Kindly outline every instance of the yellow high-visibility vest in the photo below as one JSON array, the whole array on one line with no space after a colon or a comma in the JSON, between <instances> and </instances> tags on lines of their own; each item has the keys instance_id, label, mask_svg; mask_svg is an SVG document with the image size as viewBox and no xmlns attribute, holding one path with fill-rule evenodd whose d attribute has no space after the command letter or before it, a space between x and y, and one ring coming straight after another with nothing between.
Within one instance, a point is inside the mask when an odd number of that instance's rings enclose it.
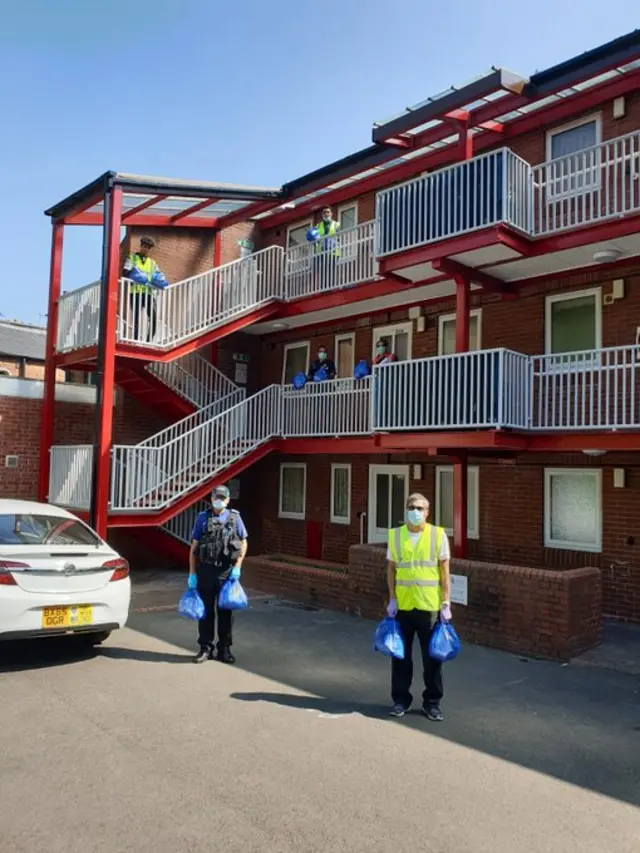
<instances>
[{"instance_id":1,"label":"yellow high-visibility vest","mask_svg":"<svg viewBox=\"0 0 640 853\"><path fill-rule=\"evenodd\" d=\"M439 611L442 605L442 594L438 558L445 533L443 528L426 524L414 548L407 525L390 529L388 533L388 547L396 569L395 589L398 610L406 610Z\"/></svg>"},{"instance_id":2,"label":"yellow high-visibility vest","mask_svg":"<svg viewBox=\"0 0 640 853\"><path fill-rule=\"evenodd\" d=\"M128 259L131 267L135 267L146 275L149 283L157 269L157 264L152 258L148 256L144 259L137 253L130 253ZM140 284L132 282L129 286L129 293L144 293L153 289L150 285Z\"/></svg>"},{"instance_id":3,"label":"yellow high-visibility vest","mask_svg":"<svg viewBox=\"0 0 640 853\"><path fill-rule=\"evenodd\" d=\"M315 253L331 254L337 257L340 257L340 251L337 245L336 235L340 224L333 220L329 223L325 223L323 220L315 226L320 234L319 238L315 243Z\"/></svg>"}]
</instances>

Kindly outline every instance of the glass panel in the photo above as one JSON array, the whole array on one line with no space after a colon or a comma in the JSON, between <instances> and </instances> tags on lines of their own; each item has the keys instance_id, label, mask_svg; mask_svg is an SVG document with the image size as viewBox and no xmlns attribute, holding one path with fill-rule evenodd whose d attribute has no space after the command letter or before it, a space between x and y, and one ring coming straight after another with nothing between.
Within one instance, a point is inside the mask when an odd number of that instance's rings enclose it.
<instances>
[{"instance_id":1,"label":"glass panel","mask_svg":"<svg viewBox=\"0 0 640 853\"><path fill-rule=\"evenodd\" d=\"M442 325L442 339L441 343L442 355L450 355L455 353L455 345L456 323L455 319L447 319ZM480 347L480 328L479 317L475 315L470 316L469 331L469 351L477 351Z\"/></svg>"},{"instance_id":2,"label":"glass panel","mask_svg":"<svg viewBox=\"0 0 640 853\"><path fill-rule=\"evenodd\" d=\"M38 546L47 545L86 546L97 547L101 542L90 529L80 522L75 520L53 515L33 515L8 513L0 515L0 545L11 545Z\"/></svg>"},{"instance_id":3,"label":"glass panel","mask_svg":"<svg viewBox=\"0 0 640 853\"><path fill-rule=\"evenodd\" d=\"M409 357L409 336L407 332L402 331L394 334L394 342L393 349L399 361L407 360Z\"/></svg>"},{"instance_id":4,"label":"glass panel","mask_svg":"<svg viewBox=\"0 0 640 853\"><path fill-rule=\"evenodd\" d=\"M582 151L597 144L597 124L595 120L554 134L551 138L551 158L556 159Z\"/></svg>"},{"instance_id":5,"label":"glass panel","mask_svg":"<svg viewBox=\"0 0 640 853\"><path fill-rule=\"evenodd\" d=\"M304 468L298 468L284 467L282 470L282 485L281 508L283 512L301 514L304 512Z\"/></svg>"},{"instance_id":6,"label":"glass panel","mask_svg":"<svg viewBox=\"0 0 640 853\"><path fill-rule=\"evenodd\" d=\"M353 339L343 339L338 341L337 364L337 372L338 376L344 378L353 376L354 365L353 344Z\"/></svg>"},{"instance_id":7,"label":"glass panel","mask_svg":"<svg viewBox=\"0 0 640 853\"><path fill-rule=\"evenodd\" d=\"M309 225L307 224L292 229L288 231L287 244L287 248L293 248L291 247L302 245L306 243L306 235L309 229Z\"/></svg>"},{"instance_id":8,"label":"glass panel","mask_svg":"<svg viewBox=\"0 0 640 853\"><path fill-rule=\"evenodd\" d=\"M307 348L305 344L287 349L285 355L285 363L284 384L290 384L295 376L300 372L306 372L307 366Z\"/></svg>"},{"instance_id":9,"label":"glass panel","mask_svg":"<svg viewBox=\"0 0 640 853\"><path fill-rule=\"evenodd\" d=\"M349 515L349 472L347 468L335 468L333 471L334 478L333 495L333 516L339 518L347 518Z\"/></svg>"},{"instance_id":10,"label":"glass panel","mask_svg":"<svg viewBox=\"0 0 640 853\"><path fill-rule=\"evenodd\" d=\"M375 523L376 528L386 529L390 527L389 520L389 474L376 474L375 487L376 510Z\"/></svg>"},{"instance_id":11,"label":"glass panel","mask_svg":"<svg viewBox=\"0 0 640 853\"><path fill-rule=\"evenodd\" d=\"M551 306L551 353L557 353L597 349L596 332L596 304L594 295L554 302Z\"/></svg>"},{"instance_id":12,"label":"glass panel","mask_svg":"<svg viewBox=\"0 0 640 853\"><path fill-rule=\"evenodd\" d=\"M596 527L598 520L598 487L595 477L578 473L556 474L551 476L550 500L550 536L553 541L596 546L598 539Z\"/></svg>"},{"instance_id":13,"label":"glass panel","mask_svg":"<svg viewBox=\"0 0 640 853\"><path fill-rule=\"evenodd\" d=\"M391 519L390 527L401 526L405 520L405 512L406 492L405 485L406 479L404 475L398 474L393 474L392 479Z\"/></svg>"},{"instance_id":14,"label":"glass panel","mask_svg":"<svg viewBox=\"0 0 640 853\"><path fill-rule=\"evenodd\" d=\"M357 208L354 206L342 209L339 215L340 225L340 230L344 231L354 227L357 225Z\"/></svg>"},{"instance_id":15,"label":"glass panel","mask_svg":"<svg viewBox=\"0 0 640 853\"><path fill-rule=\"evenodd\" d=\"M438 524L448 530L453 530L453 506L454 502L453 495L453 472L449 470L441 470L439 473L439 515Z\"/></svg>"}]
</instances>

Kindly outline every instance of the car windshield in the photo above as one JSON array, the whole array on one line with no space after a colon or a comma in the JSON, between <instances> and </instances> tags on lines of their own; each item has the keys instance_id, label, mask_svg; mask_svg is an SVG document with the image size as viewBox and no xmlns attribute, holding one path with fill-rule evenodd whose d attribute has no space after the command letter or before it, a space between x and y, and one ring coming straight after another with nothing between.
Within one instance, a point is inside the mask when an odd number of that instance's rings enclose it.
<instances>
[{"instance_id":1,"label":"car windshield","mask_svg":"<svg viewBox=\"0 0 640 853\"><path fill-rule=\"evenodd\" d=\"M87 527L78 520L54 515L38 514L0 514L0 545L19 545L38 546L53 545L98 547L101 543L97 536Z\"/></svg>"}]
</instances>

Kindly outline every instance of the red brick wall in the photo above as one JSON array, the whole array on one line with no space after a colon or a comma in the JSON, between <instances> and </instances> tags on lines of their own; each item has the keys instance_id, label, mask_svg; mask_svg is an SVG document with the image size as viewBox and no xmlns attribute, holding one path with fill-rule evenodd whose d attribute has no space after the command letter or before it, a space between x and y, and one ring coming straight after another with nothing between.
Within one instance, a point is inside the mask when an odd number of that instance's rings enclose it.
<instances>
[{"instance_id":1,"label":"red brick wall","mask_svg":"<svg viewBox=\"0 0 640 853\"><path fill-rule=\"evenodd\" d=\"M565 660L597 644L601 635L601 598L600 571L592 568L580 568L564 572L558 572L465 560L453 560L452 571L468 577L468 602L466 606L453 605L455 625L463 640L528 655ZM346 576L340 572L258 558L247 557L243 571L245 585L262 591L289 596L301 601L376 619L383 615L386 596L384 549L365 545L351 547Z\"/></svg>"}]
</instances>

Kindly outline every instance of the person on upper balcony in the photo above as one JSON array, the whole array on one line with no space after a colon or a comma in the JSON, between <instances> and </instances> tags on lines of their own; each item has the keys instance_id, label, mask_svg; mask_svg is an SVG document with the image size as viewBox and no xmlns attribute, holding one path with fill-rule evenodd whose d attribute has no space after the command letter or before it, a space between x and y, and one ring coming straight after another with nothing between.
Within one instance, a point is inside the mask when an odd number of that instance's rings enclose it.
<instances>
[{"instance_id":1,"label":"person on upper balcony","mask_svg":"<svg viewBox=\"0 0 640 853\"><path fill-rule=\"evenodd\" d=\"M397 355L391 351L389 343L387 339L382 338L377 341L376 348L376 355L373 361L373 365L381 365L391 363L397 361Z\"/></svg>"},{"instance_id":2,"label":"person on upper balcony","mask_svg":"<svg viewBox=\"0 0 640 853\"><path fill-rule=\"evenodd\" d=\"M314 269L317 285L322 289L331 289L340 283L336 281L337 273L337 261L340 256L340 252L337 235L340 228L340 222L333 219L333 213L331 207L327 206L323 209L321 221L312 227L308 233L308 237L314 244Z\"/></svg>"},{"instance_id":3,"label":"person on upper balcony","mask_svg":"<svg viewBox=\"0 0 640 853\"><path fill-rule=\"evenodd\" d=\"M155 247L155 242L152 237L145 236L140 239L140 246L137 252L132 252L127 255L122 270L122 276L130 281L128 287L129 305L123 307L125 314L125 334L128 339L131 335L134 341L151 342L155 336L157 327L157 311L155 303L155 297L158 289L163 289L168 286L168 282L160 270L157 263L150 255L151 250ZM147 316L146 335L141 338L140 331L141 321L143 314Z\"/></svg>"},{"instance_id":4,"label":"person on upper balcony","mask_svg":"<svg viewBox=\"0 0 640 853\"><path fill-rule=\"evenodd\" d=\"M326 347L320 346L317 352L317 358L311 364L306 378L310 381L320 381L323 379L335 379L337 371L334 361L328 357Z\"/></svg>"}]
</instances>

